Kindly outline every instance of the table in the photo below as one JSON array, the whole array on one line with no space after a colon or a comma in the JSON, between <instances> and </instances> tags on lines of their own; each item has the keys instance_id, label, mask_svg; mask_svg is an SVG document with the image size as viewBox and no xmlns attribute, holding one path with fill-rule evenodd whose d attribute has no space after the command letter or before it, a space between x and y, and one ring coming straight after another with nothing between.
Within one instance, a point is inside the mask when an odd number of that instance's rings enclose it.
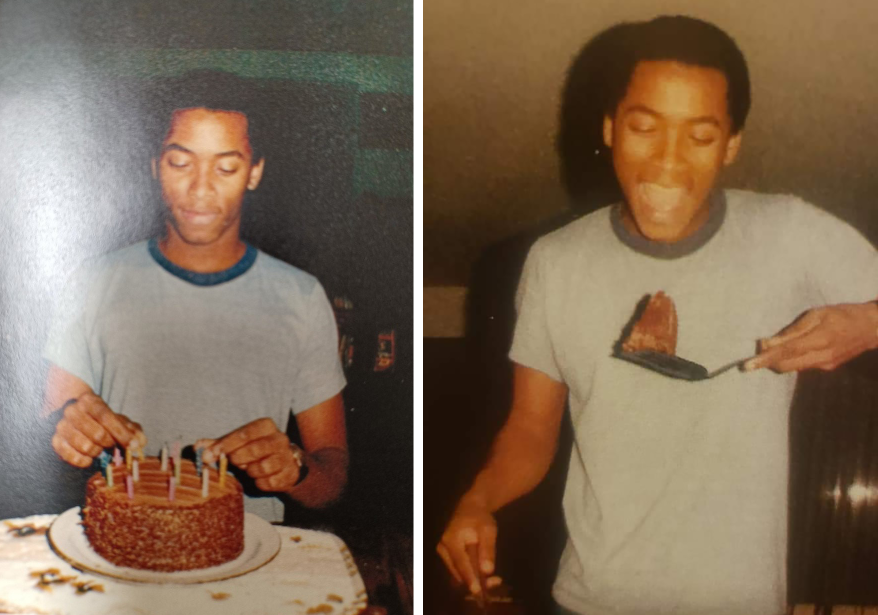
<instances>
[{"instance_id":1,"label":"table","mask_svg":"<svg viewBox=\"0 0 878 615\"><path fill-rule=\"evenodd\" d=\"M55 554L49 546L45 531L57 515L35 515L0 522L0 613L52 615L273 615L280 613L295 615L354 615L366 608L367 596L364 584L350 551L342 540L331 533L279 526L274 526L281 537L281 550L273 560L261 568L244 576L222 581L192 585L159 585L124 582L78 571Z\"/></svg>"}]
</instances>

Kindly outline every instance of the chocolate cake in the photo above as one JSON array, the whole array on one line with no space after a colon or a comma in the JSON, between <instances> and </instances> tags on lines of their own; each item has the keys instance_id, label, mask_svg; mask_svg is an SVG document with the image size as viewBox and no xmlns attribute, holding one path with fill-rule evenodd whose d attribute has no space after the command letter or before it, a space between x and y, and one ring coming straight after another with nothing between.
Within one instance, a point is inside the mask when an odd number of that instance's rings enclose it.
<instances>
[{"instance_id":1,"label":"chocolate cake","mask_svg":"<svg viewBox=\"0 0 878 615\"><path fill-rule=\"evenodd\" d=\"M87 539L96 552L111 563L121 566L159 571L179 571L211 567L235 559L243 550L244 518L242 486L230 474L225 477L224 486L220 487L217 471L210 470L208 496L202 497L202 480L191 461L183 460L181 464L181 484L175 485L173 500L169 499L169 480L174 474L170 471L161 471L158 458L145 458L139 467L139 481L133 483L133 498L129 497L125 479L129 473L125 465L112 466L114 486L110 487L101 472L89 479L86 491L86 503L82 513L83 525Z\"/></svg>"},{"instance_id":2,"label":"chocolate cake","mask_svg":"<svg viewBox=\"0 0 878 615\"><path fill-rule=\"evenodd\" d=\"M622 342L622 349L627 352L633 352L648 350L670 355L676 355L677 329L677 316L675 307L672 299L660 290L650 298L627 338Z\"/></svg>"}]
</instances>

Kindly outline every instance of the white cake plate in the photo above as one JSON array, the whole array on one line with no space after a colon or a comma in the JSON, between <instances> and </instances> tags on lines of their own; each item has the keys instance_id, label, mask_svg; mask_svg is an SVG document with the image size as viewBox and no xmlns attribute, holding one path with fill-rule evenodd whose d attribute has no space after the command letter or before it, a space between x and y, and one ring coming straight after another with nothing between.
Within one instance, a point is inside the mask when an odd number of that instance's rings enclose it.
<instances>
[{"instance_id":1,"label":"white cake plate","mask_svg":"<svg viewBox=\"0 0 878 615\"><path fill-rule=\"evenodd\" d=\"M245 513L244 526L244 550L236 559L214 567L187 571L163 572L130 568L114 565L96 553L89 544L82 527L79 507L74 507L59 515L50 527L47 534L50 545L59 556L77 569L106 576L114 579L137 582L163 584L191 584L218 581L243 575L259 568L272 560L280 550L281 544L280 536L268 522L251 513Z\"/></svg>"}]
</instances>

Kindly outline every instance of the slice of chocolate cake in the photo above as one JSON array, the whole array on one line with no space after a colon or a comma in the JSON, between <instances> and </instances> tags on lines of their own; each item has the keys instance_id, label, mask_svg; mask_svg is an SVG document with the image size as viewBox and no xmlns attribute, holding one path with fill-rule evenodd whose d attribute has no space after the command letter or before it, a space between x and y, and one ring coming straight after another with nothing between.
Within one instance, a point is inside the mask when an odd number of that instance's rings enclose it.
<instances>
[{"instance_id":1,"label":"slice of chocolate cake","mask_svg":"<svg viewBox=\"0 0 878 615\"><path fill-rule=\"evenodd\" d=\"M646 350L672 355L676 355L677 329L677 315L673 300L662 291L659 291L650 297L640 317L634 325L629 335L622 343L622 350L628 352L634 352Z\"/></svg>"}]
</instances>

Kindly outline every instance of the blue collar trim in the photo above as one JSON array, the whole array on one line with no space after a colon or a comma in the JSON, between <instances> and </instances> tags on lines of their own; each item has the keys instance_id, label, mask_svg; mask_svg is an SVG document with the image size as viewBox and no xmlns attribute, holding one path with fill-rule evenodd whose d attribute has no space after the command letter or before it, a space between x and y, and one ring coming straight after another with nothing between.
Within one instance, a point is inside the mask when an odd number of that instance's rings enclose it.
<instances>
[{"instance_id":1,"label":"blue collar trim","mask_svg":"<svg viewBox=\"0 0 878 615\"><path fill-rule=\"evenodd\" d=\"M194 272L183 268L171 262L160 250L157 238L151 238L148 243L149 253L158 264L169 273L185 281L198 286L213 286L230 281L246 273L256 261L258 251L252 246L245 242L246 249L245 253L237 263L228 269L219 272L205 273Z\"/></svg>"}]
</instances>

